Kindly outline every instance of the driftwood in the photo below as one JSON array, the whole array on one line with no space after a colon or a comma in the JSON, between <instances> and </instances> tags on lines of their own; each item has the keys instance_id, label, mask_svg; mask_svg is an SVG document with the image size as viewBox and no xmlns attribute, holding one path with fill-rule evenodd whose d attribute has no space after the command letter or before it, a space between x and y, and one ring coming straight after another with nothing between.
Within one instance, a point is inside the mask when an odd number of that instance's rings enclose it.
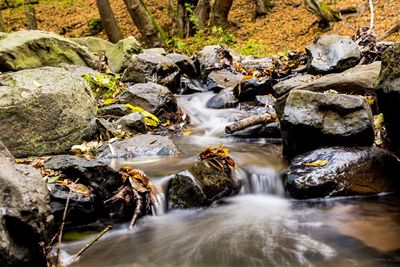
<instances>
[{"instance_id":1,"label":"driftwood","mask_svg":"<svg viewBox=\"0 0 400 267\"><path fill-rule=\"evenodd\" d=\"M235 132L239 131L248 127L260 124L268 123L273 122L276 120L276 114L274 113L264 113L266 114L252 116L241 120L226 126L225 131L226 133L231 134Z\"/></svg>"}]
</instances>

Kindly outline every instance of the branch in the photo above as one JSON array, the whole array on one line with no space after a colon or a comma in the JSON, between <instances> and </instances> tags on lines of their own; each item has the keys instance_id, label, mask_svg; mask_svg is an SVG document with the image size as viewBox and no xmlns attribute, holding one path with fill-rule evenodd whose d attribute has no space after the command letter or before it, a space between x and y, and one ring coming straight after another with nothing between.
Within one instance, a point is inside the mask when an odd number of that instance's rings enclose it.
<instances>
[{"instance_id":1,"label":"branch","mask_svg":"<svg viewBox=\"0 0 400 267\"><path fill-rule=\"evenodd\" d=\"M382 41L382 40L399 31L400 31L400 22L399 22L387 31L379 38L378 37L378 41Z\"/></svg>"},{"instance_id":2,"label":"branch","mask_svg":"<svg viewBox=\"0 0 400 267\"><path fill-rule=\"evenodd\" d=\"M238 131L246 128L251 126L265 123L274 122L276 119L276 114L274 113L264 113L266 114L252 116L238 121L227 126L226 125L225 131L226 133L231 134Z\"/></svg>"}]
</instances>

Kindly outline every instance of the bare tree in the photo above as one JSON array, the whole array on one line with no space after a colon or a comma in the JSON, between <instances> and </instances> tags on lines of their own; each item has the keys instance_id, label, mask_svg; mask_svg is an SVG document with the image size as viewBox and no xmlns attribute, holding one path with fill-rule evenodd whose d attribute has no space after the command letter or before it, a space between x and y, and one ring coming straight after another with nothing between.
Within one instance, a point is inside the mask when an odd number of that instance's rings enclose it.
<instances>
[{"instance_id":1,"label":"bare tree","mask_svg":"<svg viewBox=\"0 0 400 267\"><path fill-rule=\"evenodd\" d=\"M110 5L110 4L109 0L96 0L97 5L99 13L101 19L107 36L110 42L115 43L124 38L115 18L114 14Z\"/></svg>"},{"instance_id":2,"label":"bare tree","mask_svg":"<svg viewBox=\"0 0 400 267\"><path fill-rule=\"evenodd\" d=\"M129 13L134 23L137 27L140 32L145 43L150 47L163 46L165 45L164 38L164 33L162 29L158 25L155 19L151 15L148 11L144 4L141 0L124 0L124 2L127 7Z\"/></svg>"},{"instance_id":3,"label":"bare tree","mask_svg":"<svg viewBox=\"0 0 400 267\"><path fill-rule=\"evenodd\" d=\"M28 21L28 26L27 24L28 30L34 30L38 29L35 9L30 0L26 0L24 1L25 15Z\"/></svg>"},{"instance_id":4,"label":"bare tree","mask_svg":"<svg viewBox=\"0 0 400 267\"><path fill-rule=\"evenodd\" d=\"M3 13L2 15L2 10L0 10L0 32L5 32L7 31L5 21L4 23Z\"/></svg>"},{"instance_id":5,"label":"bare tree","mask_svg":"<svg viewBox=\"0 0 400 267\"><path fill-rule=\"evenodd\" d=\"M228 16L233 3L233 0L215 0L214 3L213 7L211 12L210 21L211 26L215 26L225 28L228 24Z\"/></svg>"},{"instance_id":6,"label":"bare tree","mask_svg":"<svg viewBox=\"0 0 400 267\"><path fill-rule=\"evenodd\" d=\"M199 0L196 7L194 11L195 18L197 19L199 29L202 30L204 30L208 25L208 20L209 22L211 8L209 0Z\"/></svg>"},{"instance_id":7,"label":"bare tree","mask_svg":"<svg viewBox=\"0 0 400 267\"><path fill-rule=\"evenodd\" d=\"M328 5L327 3L322 0L304 0L304 3L307 10L311 12L318 17L319 26L322 28L331 28L333 22L336 22L341 20L341 16L340 12L332 10Z\"/></svg>"}]
</instances>

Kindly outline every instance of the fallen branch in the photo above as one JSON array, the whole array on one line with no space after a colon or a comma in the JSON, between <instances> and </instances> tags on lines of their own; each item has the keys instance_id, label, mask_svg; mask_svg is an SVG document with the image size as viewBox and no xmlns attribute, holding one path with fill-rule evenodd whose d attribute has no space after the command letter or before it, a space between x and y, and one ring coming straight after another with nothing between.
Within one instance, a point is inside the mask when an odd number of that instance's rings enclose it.
<instances>
[{"instance_id":1,"label":"fallen branch","mask_svg":"<svg viewBox=\"0 0 400 267\"><path fill-rule=\"evenodd\" d=\"M134 213L129 226L129 230L133 231L134 229L134 227L138 218L142 213L141 211L143 206L143 199L140 195L136 190L133 190L134 196L136 200L136 205Z\"/></svg>"},{"instance_id":2,"label":"fallen branch","mask_svg":"<svg viewBox=\"0 0 400 267\"><path fill-rule=\"evenodd\" d=\"M241 120L226 126L225 131L226 133L231 134L238 131L246 128L252 126L260 124L274 122L276 119L276 114L274 113L264 113L266 114L252 116Z\"/></svg>"},{"instance_id":3,"label":"fallen branch","mask_svg":"<svg viewBox=\"0 0 400 267\"><path fill-rule=\"evenodd\" d=\"M400 31L400 22L399 22L387 31L379 38L378 37L378 41L382 41L382 40L399 31Z\"/></svg>"},{"instance_id":4,"label":"fallen branch","mask_svg":"<svg viewBox=\"0 0 400 267\"><path fill-rule=\"evenodd\" d=\"M70 261L68 262L73 262L80 256L89 248L97 241L106 233L112 229L112 226L110 225L108 225L93 239L83 247L81 249L78 253L71 257Z\"/></svg>"}]
</instances>

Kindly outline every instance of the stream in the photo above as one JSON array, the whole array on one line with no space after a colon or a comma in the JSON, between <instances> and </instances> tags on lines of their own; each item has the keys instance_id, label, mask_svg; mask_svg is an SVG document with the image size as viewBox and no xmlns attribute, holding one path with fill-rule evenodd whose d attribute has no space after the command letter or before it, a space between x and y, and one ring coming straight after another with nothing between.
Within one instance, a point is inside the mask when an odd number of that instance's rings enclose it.
<instances>
[{"instance_id":1,"label":"stream","mask_svg":"<svg viewBox=\"0 0 400 267\"><path fill-rule=\"evenodd\" d=\"M67 265L77 267L106 267L110 266L127 267L181 267L185 266L200 267L295 266L372 266L400 266L400 197L391 195L380 195L369 197L357 197L318 199L299 201L286 198L280 176L287 164L281 159L281 146L273 140L258 139L250 140L228 138L224 136L224 127L236 116L237 110L233 109L219 110L204 108L212 93L178 96L179 105L191 116L192 135L174 138L175 143L181 148L182 153L176 156L136 158L129 160L115 160L109 163L114 168L128 165L142 170L148 175L159 190L157 197L158 203L154 211L158 216L147 216L138 221L134 232L128 232L126 224L118 225L98 241L76 262ZM219 201L211 207L203 209L179 210L168 211L168 206L162 189L170 177L195 162L200 151L206 146L220 144L228 148L231 156L239 167L237 173L244 185L239 195ZM89 236L82 240L62 243L62 257L65 262L94 236Z\"/></svg>"}]
</instances>

